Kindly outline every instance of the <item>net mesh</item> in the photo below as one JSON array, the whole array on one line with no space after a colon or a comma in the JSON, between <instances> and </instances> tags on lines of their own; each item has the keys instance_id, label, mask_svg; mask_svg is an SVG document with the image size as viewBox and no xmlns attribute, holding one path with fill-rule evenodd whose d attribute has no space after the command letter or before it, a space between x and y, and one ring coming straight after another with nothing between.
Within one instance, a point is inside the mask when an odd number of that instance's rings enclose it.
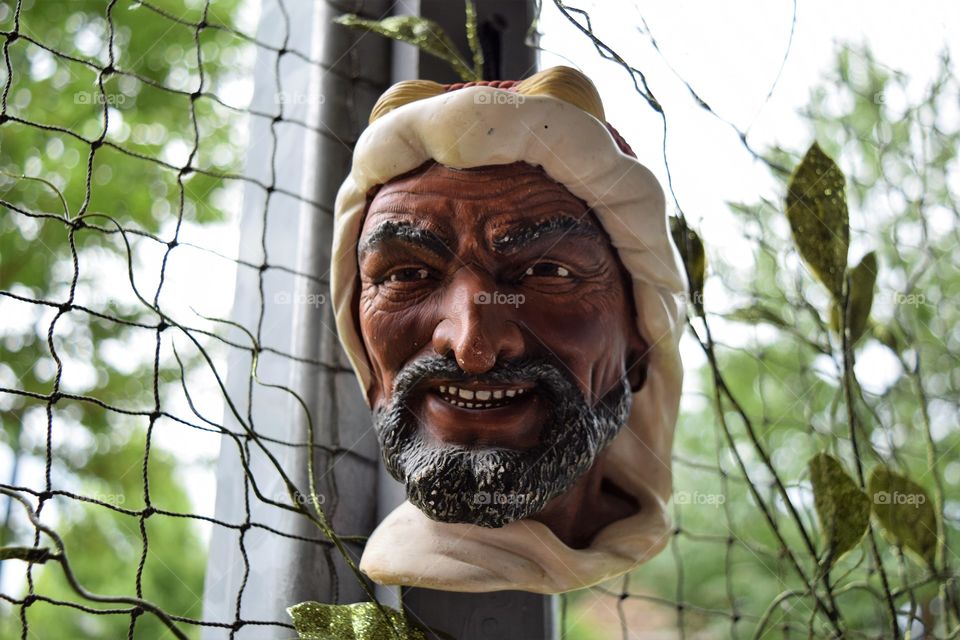
<instances>
[{"instance_id":1,"label":"net mesh","mask_svg":"<svg viewBox=\"0 0 960 640\"><path fill-rule=\"evenodd\" d=\"M185 231L224 219L239 183L262 194L264 238L272 199L306 202L329 214L329 208L286 186L277 172L278 128L292 126L331 136L286 111L295 94L285 95L280 72L285 59L294 58L321 70L329 67L286 44L292 28L283 1L277 4L287 35L279 42L263 42L233 26L242 7L236 2L86 2L60 8L24 0L2 4L4 72L0 111L3 146L5 239L3 258L5 321L18 317L24 326L20 336L7 321L7 355L16 351L45 365L9 358L2 387L4 435L14 457L10 482L0 488L9 499L3 533L12 558L28 559L22 576L6 561L4 628L24 638L50 634L48 605L73 608L78 636L113 637L119 626L76 619L87 615L124 617L127 637L159 637L164 627L177 637L196 636L198 627L221 627L234 633L245 627L268 626L293 630L288 620L243 620L240 607L249 584L248 533L256 530L328 549L342 543L264 444L320 450L334 457L348 449L280 440L257 432L250 409L259 359L268 355L331 369L334 365L300 357L264 343L265 279L276 271L319 282L317 277L270 258L264 241L261 259L234 258L183 237ZM191 439L190 430L225 435L238 449L245 470L246 518L236 523L193 512L173 478L177 465L155 443L157 431L169 430ZM168 268L187 253L229 262L259 275L260 314L254 326L228 334L226 321L190 314L193 323L184 320L183 292L169 290ZM200 582L178 574L174 555L189 551L164 542L163 536L197 547L191 559L203 562L194 522L235 531L244 568L232 619L201 619ZM246 415L227 397L239 430L205 416L205 404L191 394L192 378L202 368L211 378L202 383L225 390L222 350L242 351L250 364ZM239 77L229 69L253 55L273 57L276 82L275 112L240 106L221 97ZM133 572L130 580L111 585L94 566L76 569L89 554L110 553L110 547L87 546L82 525L95 516L70 502L114 513L96 528L116 537ZM268 182L236 169L243 147L231 143L252 117L270 122L270 165ZM318 536L296 536L251 517L250 496L316 522ZM260 492L247 464L257 449L272 461L283 491L277 497ZM111 431L124 434L120 447L97 441L107 457L85 454L86 460L70 460L77 438L111 438ZM149 354L120 352L107 359L93 348L114 340L150 345ZM119 380L81 381L85 357ZM121 590L124 595L98 596L83 578ZM37 575L41 562L45 573L56 563L64 578ZM52 264L36 264L30 253L49 252ZM54 109L43 96L60 93ZM37 407L44 415L43 425L33 424ZM172 596L167 589L187 592L185 599ZM106 260L102 252L112 252L121 262ZM170 334L182 338L179 351ZM40 473L29 467L39 458ZM77 491L83 484L99 490Z\"/></svg>"},{"instance_id":2,"label":"net mesh","mask_svg":"<svg viewBox=\"0 0 960 640\"><path fill-rule=\"evenodd\" d=\"M269 356L349 374L339 363L306 358L272 344L265 320L269 274L281 272L326 288L326 281L272 256L266 240L271 202L288 199L330 215L330 207L299 192L278 175L278 128L290 126L353 145L290 111L288 99L275 99L275 111L258 109L224 98L252 55L272 57L278 97L295 95L280 79L286 58L329 72L330 66L288 45L292 26L283 0L276 1L286 34L279 42L262 41L238 26L243 7L234 2L90 1L69 6L22 0L0 3L4 65L0 98L1 314L4 324L0 378L0 417L10 474L0 487L6 497L0 631L28 639L70 630L77 637L196 636L203 626L230 631L266 626L294 633L288 620L245 620L241 607L250 590L250 533L291 538L320 549L338 591L333 557L352 558L363 537L335 534L313 483L290 477L274 453L277 447L303 449L331 465L352 448L313 441L292 442L259 432L253 416L259 359ZM905 109L906 134L875 98L906 82L889 69L881 83L868 73L837 79L875 103L886 129L814 103L818 138L835 141L835 150L854 148L865 161L849 170L853 209L865 210L883 199L905 203L853 218L854 230L882 243L888 271L885 339L902 375L880 391L845 380L842 349L822 318L816 285L802 271L777 203L763 201L732 207L753 252L755 270L736 269L711 258L712 286L739 304L691 319L689 336L704 358L678 427L673 534L668 551L633 575L561 598L563 637L892 637L911 630L916 637L956 638L960 632L953 540L960 510L948 498L960 475L956 452L958 342L950 245L955 246L957 206L950 180L958 133L936 120L937 108L959 95L948 59L922 101ZM827 571L822 568L824 538L815 516L806 459L821 449L866 467L883 464L919 479L940 518L937 559L926 567L872 525L863 543ZM244 470L244 519L233 522L197 512L179 482L177 453L156 443L164 430L179 438L223 436L236 450ZM241 327L186 309L168 274L176 263L202 257L257 274L259 311L252 326ZM198 525L235 531L243 568L231 618L204 620L200 609L202 571L183 569L177 557L204 562ZM260 254L230 257L196 230L225 220L240 185L262 205ZM556 7L613 63L623 66L633 87L656 113L665 114L642 73L594 33L587 12L556 1ZM245 146L241 133L251 118L269 122L269 180L237 168ZM317 535L296 535L254 517L251 501L266 503L309 521ZM228 353L241 354L249 372L246 399L230 399L221 370ZM757 152L745 132L728 122L752 155L783 180L797 157L785 151ZM248 464L262 454L286 496L261 490ZM207 412L204 385L227 407L238 429ZM920 130L921 144L894 144ZM907 174L922 176L920 186L904 183ZM713 112L688 84L699 105ZM336 499L335 483L323 495Z\"/></svg>"},{"instance_id":3,"label":"net mesh","mask_svg":"<svg viewBox=\"0 0 960 640\"><path fill-rule=\"evenodd\" d=\"M960 633L956 591L955 504L949 498L957 439L953 432L955 399L939 396L952 407L938 418L932 416L929 385L939 375L956 376L942 355L955 352L956 344L941 338L956 320L955 304L936 302L951 270L943 252L956 241L955 191L939 187L955 179L951 146L957 138L955 119L933 116L958 97L958 85L949 53L944 53L930 83L918 90L904 74L880 64L865 47L840 49L836 71L813 94L805 115L812 125L811 138L830 149L847 174L852 234L879 258L872 330L855 348L824 321L829 302L804 268L791 239L781 204L760 198L751 203L730 203L734 223L747 241L732 247L714 246L705 238L712 289L692 292L689 335L706 363L686 398L675 445L674 528L670 551L630 577L566 598L563 627L579 638L582 621L593 622L596 609L616 610L621 637L904 637L955 637ZM931 508L919 534L939 549L936 560L915 558L903 536L887 536L874 518L859 546L835 564L826 561L831 528L843 523L818 521L808 460L820 451L835 455L860 487L871 469L893 469L924 486L911 496L873 492L869 498L911 504L897 515L909 521L923 504ZM598 55L623 69L635 91L662 118L665 166L670 175L668 111L660 104L643 73L593 28L590 12L557 0L553 4L594 46ZM696 104L735 133L741 145L785 186L802 154L778 148L760 153L749 143L749 131L720 116L689 81L677 75ZM868 339L887 347L886 359L870 361L895 375L885 383L861 382L877 375L853 360L869 356ZM638 31L672 71L650 27L637 10ZM780 68L765 98L773 96L791 49L796 21L796 5ZM669 186L681 228L696 224L686 216L671 180ZM697 248L680 246L688 265ZM906 174L919 178L904 190ZM736 252L750 256L746 266Z\"/></svg>"}]
</instances>

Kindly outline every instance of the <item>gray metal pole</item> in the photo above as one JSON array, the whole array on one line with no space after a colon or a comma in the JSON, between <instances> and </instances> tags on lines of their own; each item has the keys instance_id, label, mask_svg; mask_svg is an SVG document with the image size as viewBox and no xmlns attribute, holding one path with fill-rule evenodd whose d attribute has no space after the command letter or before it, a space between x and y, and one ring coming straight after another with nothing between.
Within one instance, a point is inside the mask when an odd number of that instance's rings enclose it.
<instances>
[{"instance_id":1,"label":"gray metal pole","mask_svg":"<svg viewBox=\"0 0 960 640\"><path fill-rule=\"evenodd\" d=\"M328 70L314 69L320 109L314 123L324 134L311 137L304 189L322 208L305 207L301 212L298 257L299 270L317 279L300 279L297 300L302 302L294 316L294 353L319 365L302 363L296 367L293 385L307 403L317 444L337 449L338 453L314 452L316 490L323 499L323 508L335 531L342 535L368 535L376 525L376 493L379 458L378 446L368 410L351 367L338 342L328 284L333 227L333 207L337 191L351 168L353 143L365 127L369 111L390 82L390 45L381 38L372 37L332 23L335 17L346 11L377 20L391 14L389 0L370 0L345 3L318 3L319 58ZM307 600L324 602L351 603L367 600L366 593L340 554L329 546L323 551L315 545L286 546L287 555L282 558L283 565L293 569L287 605ZM299 486L307 488L306 449L297 449L289 462L299 477ZM301 518L297 521L303 536L317 536L317 527ZM310 426L302 410L297 416L298 434L306 434ZM346 543L353 560L358 563L363 548L359 543Z\"/></svg>"},{"instance_id":2,"label":"gray metal pole","mask_svg":"<svg viewBox=\"0 0 960 640\"><path fill-rule=\"evenodd\" d=\"M390 44L382 38L367 36L331 23L341 11L352 11L377 20L389 14L389 0L340 3L264 0L257 39L273 46L308 54L319 66L294 55L259 49L252 108L273 114L283 107L282 119L252 117L246 175L320 203L318 207L251 184L245 189L239 257L247 261L287 267L312 277L302 278L280 269L253 270L239 267L232 320L255 332L260 323L262 344L298 359L261 352L258 371L261 381L295 388L310 410L316 443L343 450L334 456L318 451L314 458L318 490L335 530L342 534L368 535L375 525L378 452L367 410L354 377L336 339L327 285L333 202L337 188L349 170L352 143L365 126L367 114L390 80ZM365 600L365 594L336 551L296 538L323 539L319 530L304 518L262 502L252 491L235 441L224 437L218 467L217 519L236 524L259 523L288 535L282 536L256 526L239 531L217 526L212 531L204 596L204 619L229 624L241 620L289 622L285 607L307 600L348 603ZM254 424L257 434L290 444L307 441L307 417L291 395L250 381L251 355L234 349L228 359L227 391L242 416ZM250 475L267 498L288 503L288 493L277 470L254 441L244 442ZM266 442L267 447L304 496L308 495L305 448ZM243 624L237 638L290 638L289 629ZM231 629L204 628L204 638L227 638ZM242 432L240 424L225 410L224 426ZM361 548L351 544L350 553L358 560ZM245 336L238 331L230 338L245 344ZM290 118L309 123L307 129Z\"/></svg>"}]
</instances>

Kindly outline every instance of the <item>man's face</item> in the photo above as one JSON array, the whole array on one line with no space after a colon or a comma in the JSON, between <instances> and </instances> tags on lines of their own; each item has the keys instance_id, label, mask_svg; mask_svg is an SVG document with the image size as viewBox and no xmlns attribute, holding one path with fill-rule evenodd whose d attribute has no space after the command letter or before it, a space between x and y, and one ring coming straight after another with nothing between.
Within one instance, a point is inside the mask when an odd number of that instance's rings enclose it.
<instances>
[{"instance_id":1,"label":"man's face","mask_svg":"<svg viewBox=\"0 0 960 640\"><path fill-rule=\"evenodd\" d=\"M538 513L549 500L569 489L624 424L630 408L630 390L643 384L645 343L638 334L624 275L607 236L583 202L534 166L519 163L458 171L434 164L385 184L370 202L358 246L360 273L359 326L375 377L370 398L387 469L407 487L408 498L429 516L439 520L497 526Z\"/></svg>"}]
</instances>

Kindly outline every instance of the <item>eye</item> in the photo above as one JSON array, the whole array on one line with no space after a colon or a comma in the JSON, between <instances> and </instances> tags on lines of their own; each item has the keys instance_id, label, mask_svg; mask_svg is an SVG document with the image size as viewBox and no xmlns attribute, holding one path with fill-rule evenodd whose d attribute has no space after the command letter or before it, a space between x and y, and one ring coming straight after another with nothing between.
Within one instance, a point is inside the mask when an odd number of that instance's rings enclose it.
<instances>
[{"instance_id":1,"label":"eye","mask_svg":"<svg viewBox=\"0 0 960 640\"><path fill-rule=\"evenodd\" d=\"M551 277L556 277L565 278L570 277L570 271L561 265L550 262L538 262L526 269L524 276Z\"/></svg>"},{"instance_id":2,"label":"eye","mask_svg":"<svg viewBox=\"0 0 960 640\"><path fill-rule=\"evenodd\" d=\"M430 277L430 271L422 267L408 267L395 270L386 277L385 281L394 283L413 282L425 280Z\"/></svg>"}]
</instances>

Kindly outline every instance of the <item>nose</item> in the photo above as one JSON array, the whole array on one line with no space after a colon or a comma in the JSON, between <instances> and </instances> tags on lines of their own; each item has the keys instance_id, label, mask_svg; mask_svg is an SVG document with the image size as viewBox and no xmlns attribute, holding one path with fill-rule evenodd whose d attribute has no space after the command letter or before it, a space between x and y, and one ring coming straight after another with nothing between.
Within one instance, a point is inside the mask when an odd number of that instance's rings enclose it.
<instances>
[{"instance_id":1,"label":"nose","mask_svg":"<svg viewBox=\"0 0 960 640\"><path fill-rule=\"evenodd\" d=\"M432 345L438 355L445 355L452 351L460 368L468 374L481 374L491 369L498 359L517 358L523 354L523 337L515 317L519 308L516 297L508 293L497 291L491 278L474 267L467 265L457 271L448 287L441 304L441 318L433 332Z\"/></svg>"}]
</instances>

